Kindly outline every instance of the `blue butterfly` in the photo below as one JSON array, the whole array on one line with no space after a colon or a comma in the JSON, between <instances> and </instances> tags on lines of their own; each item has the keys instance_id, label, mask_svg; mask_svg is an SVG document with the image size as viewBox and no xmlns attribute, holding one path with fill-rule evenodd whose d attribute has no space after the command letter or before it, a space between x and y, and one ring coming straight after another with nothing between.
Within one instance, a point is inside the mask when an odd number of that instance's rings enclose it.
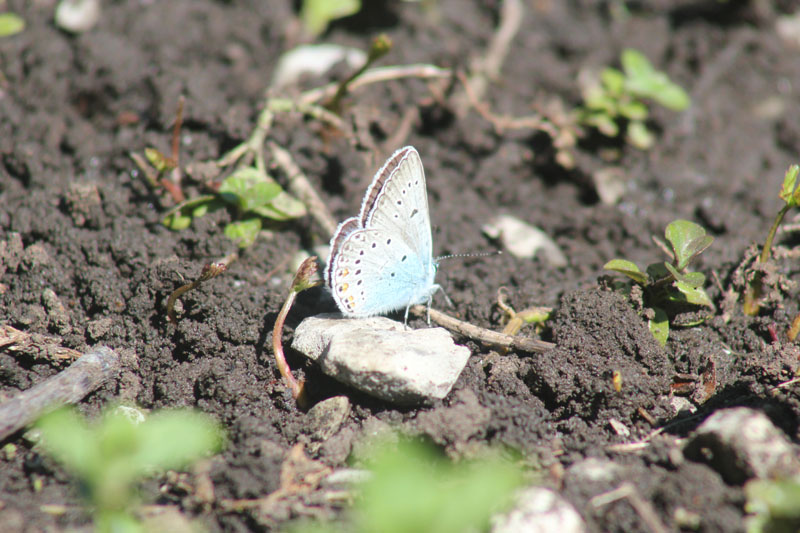
<instances>
[{"instance_id":1,"label":"blue butterfly","mask_svg":"<svg viewBox=\"0 0 800 533\"><path fill-rule=\"evenodd\" d=\"M366 193L358 216L349 218L339 225L331 241L331 250L325 272L326 281L341 312L347 317L364 317L382 314L405 308L405 319L407 323L409 307L416 304L427 303L429 311L433 294L441 287L433 282L439 263L432 257L432 238L424 169L419 155L415 147L407 146L395 152L378 171Z\"/></svg>"}]
</instances>

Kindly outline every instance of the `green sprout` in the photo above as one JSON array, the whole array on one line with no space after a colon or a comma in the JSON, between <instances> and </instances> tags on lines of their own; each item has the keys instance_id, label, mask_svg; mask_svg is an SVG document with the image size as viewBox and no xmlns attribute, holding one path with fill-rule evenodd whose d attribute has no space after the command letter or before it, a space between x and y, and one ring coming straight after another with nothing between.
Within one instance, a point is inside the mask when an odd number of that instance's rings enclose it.
<instances>
[{"instance_id":1,"label":"green sprout","mask_svg":"<svg viewBox=\"0 0 800 533\"><path fill-rule=\"evenodd\" d=\"M412 442L402 441L398 446L382 445L375 453L371 479L363 486L356 503L350 528L342 525L305 523L292 531L307 533L330 533L342 531L365 533L377 532L386 533L461 533L467 531L488 531L491 516L508 508L513 501L514 492L524 483L521 468L499 458L463 463L453 463L437 454L431 447Z\"/></svg>"},{"instance_id":2,"label":"green sprout","mask_svg":"<svg viewBox=\"0 0 800 533\"><path fill-rule=\"evenodd\" d=\"M220 450L222 443L222 433L217 423L204 414L187 410L162 411L152 413L143 421L137 423L120 408L106 411L100 422L89 425L73 408L63 408L42 417L36 424L41 433L41 444L44 450L74 475L79 481L88 504L94 514L95 530L101 532L139 533L143 528L132 513L139 501L134 485L141 479L167 469L180 469L205 456Z\"/></svg>"},{"instance_id":3,"label":"green sprout","mask_svg":"<svg viewBox=\"0 0 800 533\"><path fill-rule=\"evenodd\" d=\"M784 204L776 216L768 233L758 261L762 265L767 263L771 255L773 240L782 221L788 211L800 205L800 190L797 186L797 180L800 166L792 165L785 174L779 197L783 200ZM743 310L746 315L754 316L758 314L764 294L764 277L763 272L755 271L745 292ZM790 334L792 341L797 335L796 330L794 335ZM796 328L793 323L792 329Z\"/></svg>"},{"instance_id":4,"label":"green sprout","mask_svg":"<svg viewBox=\"0 0 800 533\"><path fill-rule=\"evenodd\" d=\"M325 32L330 23L334 20L346 17L357 13L361 8L361 0L303 0L300 17L307 31L313 36L318 36Z\"/></svg>"},{"instance_id":5,"label":"green sprout","mask_svg":"<svg viewBox=\"0 0 800 533\"><path fill-rule=\"evenodd\" d=\"M14 35L24 30L25 26L25 21L17 14L10 12L0 13L0 37L5 37Z\"/></svg>"},{"instance_id":6,"label":"green sprout","mask_svg":"<svg viewBox=\"0 0 800 533\"><path fill-rule=\"evenodd\" d=\"M679 111L686 109L690 103L689 96L681 87L670 81L666 74L656 70L642 53L632 49L625 49L621 55L622 71L614 68L606 68L601 74L600 83L587 88L584 93L584 107L579 110L579 121L588 126L594 127L607 137L618 137L623 127L626 140L635 147L642 149L651 148L655 138L646 125L649 114L647 99L672 110Z\"/></svg>"},{"instance_id":7,"label":"green sprout","mask_svg":"<svg viewBox=\"0 0 800 533\"><path fill-rule=\"evenodd\" d=\"M782 533L797 532L800 528L800 481L793 479L786 479L782 480L754 480L749 482L743 487L747 500L745 509L749 514L746 520L746 532L751 533Z\"/></svg>"},{"instance_id":8,"label":"green sprout","mask_svg":"<svg viewBox=\"0 0 800 533\"><path fill-rule=\"evenodd\" d=\"M603 268L626 275L632 281L625 284L620 284L616 287L630 294L634 284L642 289L642 305L649 310L646 314L648 318L650 331L663 347L667 342L671 318L674 320L676 312L688 306L713 308L713 304L703 288L705 277L702 273L688 271L688 264L713 243L713 237L707 235L705 229L694 223L684 220L675 220L666 227L665 236L672 248L663 247L671 257L670 261L654 263L648 266L644 272L633 262L622 259L615 259L608 262ZM687 326L695 325L704 321L704 317L680 324Z\"/></svg>"},{"instance_id":9,"label":"green sprout","mask_svg":"<svg viewBox=\"0 0 800 533\"><path fill-rule=\"evenodd\" d=\"M252 166L246 166L238 169L224 179L215 194L201 195L187 200L177 205L166 214L162 223L172 230L180 230L189 227L194 219L221 208L227 208L232 211L233 221L226 224L224 234L244 248L251 246L262 228L264 219L279 222L301 217L307 213L305 205L284 191L277 182L264 171Z\"/></svg>"}]
</instances>

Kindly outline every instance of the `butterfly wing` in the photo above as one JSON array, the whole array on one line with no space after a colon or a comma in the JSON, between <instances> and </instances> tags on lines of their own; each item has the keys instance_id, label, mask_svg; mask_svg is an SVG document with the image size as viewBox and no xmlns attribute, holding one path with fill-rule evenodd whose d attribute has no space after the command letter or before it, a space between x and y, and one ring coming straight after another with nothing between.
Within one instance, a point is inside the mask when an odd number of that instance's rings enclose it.
<instances>
[{"instance_id":1,"label":"butterfly wing","mask_svg":"<svg viewBox=\"0 0 800 533\"><path fill-rule=\"evenodd\" d=\"M419 154L413 147L408 146L395 152L377 173L366 193L359 216L347 220L340 225L331 242L331 253L326 271L326 279L338 306L345 315L361 317L385 313L427 301L438 286L434 285L436 265L432 257L432 240L424 172Z\"/></svg>"},{"instance_id":2,"label":"butterfly wing","mask_svg":"<svg viewBox=\"0 0 800 533\"><path fill-rule=\"evenodd\" d=\"M398 235L413 251L427 262L432 264L432 238L425 177L421 159L415 148L408 146L395 152L378 172L366 194L360 215L362 227L382 230L392 235Z\"/></svg>"},{"instance_id":3,"label":"butterfly wing","mask_svg":"<svg viewBox=\"0 0 800 533\"><path fill-rule=\"evenodd\" d=\"M434 289L433 278L435 271L430 270L425 259L412 250L403 239L382 229L366 228L356 230L343 237L336 254L332 255L328 269L328 283L337 305L345 315L359 317L382 314L426 301Z\"/></svg>"}]
</instances>

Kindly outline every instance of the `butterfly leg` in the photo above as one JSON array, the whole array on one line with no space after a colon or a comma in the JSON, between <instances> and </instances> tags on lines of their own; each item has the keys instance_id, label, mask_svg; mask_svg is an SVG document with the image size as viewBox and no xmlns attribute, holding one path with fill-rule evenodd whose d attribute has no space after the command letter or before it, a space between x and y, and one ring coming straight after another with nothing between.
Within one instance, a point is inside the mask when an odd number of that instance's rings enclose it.
<instances>
[{"instance_id":1,"label":"butterfly leg","mask_svg":"<svg viewBox=\"0 0 800 533\"><path fill-rule=\"evenodd\" d=\"M428 297L427 308L427 323L429 327L431 326L430 311L432 303L433 296L432 294Z\"/></svg>"}]
</instances>

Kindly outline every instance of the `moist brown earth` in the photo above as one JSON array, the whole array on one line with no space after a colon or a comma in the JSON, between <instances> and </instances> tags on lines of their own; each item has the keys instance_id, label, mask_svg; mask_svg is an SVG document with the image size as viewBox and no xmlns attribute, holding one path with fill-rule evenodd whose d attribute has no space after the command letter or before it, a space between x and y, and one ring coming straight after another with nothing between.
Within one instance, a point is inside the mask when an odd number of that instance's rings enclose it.
<instances>
[{"instance_id":1,"label":"moist brown earth","mask_svg":"<svg viewBox=\"0 0 800 533\"><path fill-rule=\"evenodd\" d=\"M792 232L779 233L777 270L788 282L755 319L725 297L736 292L737 267L764 237L781 204L778 195L783 173L798 158L800 69L795 42L780 40L775 23L798 7L790 2L651 1L631 3L529 1L498 75L491 79L480 102L497 115L527 117L555 101L568 110L579 106L581 73L617 64L622 48L636 48L691 94L692 107L681 114L653 106L654 147L644 152L591 132L573 148L574 168L559 165L550 135L525 127L497 129L475 109L457 103L464 90L457 79L439 85L413 78L362 87L344 100L342 133L294 113L278 116L268 138L288 150L339 221L357 212L364 190L385 157L401 145L414 144L425 161L436 255L497 249L480 228L496 213L509 213L548 232L569 259L565 268L505 254L444 261L437 276L455 307L436 306L484 328L502 328L496 292L506 286L512 307L552 306L555 314L541 335L558 346L546 354L498 353L464 338L473 355L449 397L426 408L399 410L333 383L295 353L288 360L307 380L315 402L337 394L349 395L354 408L342 428L311 456L341 468L375 428L386 424L428 438L456 457L484 444L512 446L536 461L587 521L590 531L651 531L645 520L623 501L596 510L587 500L602 490L562 480L565 469L590 456L625 465L629 480L669 528L676 528L675 511L681 508L702 516L698 531L743 531L744 493L703 463L671 461L673 444L718 408L746 405L762 409L796 443L799 407L796 389L769 390L794 376L798 352L783 336L798 308ZM0 322L30 333L46 334L78 352L101 342L126 355L123 372L79 404L91 416L117 401L151 409L192 405L218 418L228 431L228 448L210 464L216 500L261 497L279 488L281 467L291 446L308 441L306 417L284 388L271 355L271 330L292 278L290 258L301 249L327 242L329 235L309 218L277 225L242 252L226 273L182 297L177 326L167 322L165 306L169 293L198 274L202 265L238 250L221 231L231 215L223 210L195 221L188 230L170 231L160 223L172 200L149 185L128 154L152 146L167 152L179 95L186 96L180 155L182 165L216 159L248 137L280 54L303 42L294 2L182 0L105 2L95 28L75 36L53 24L54 0L7 3L28 22L23 33L0 39L0 229ZM436 2L366 2L362 13L334 23L318 41L365 48L376 34L387 33L394 45L381 65L427 63L464 71L486 55L501 17L501 2L443 0ZM665 259L651 239L678 217L701 223L716 239L695 266L709 277L708 290L718 311L699 326L674 329L665 348L654 340L640 312L602 281L604 263L618 256L643 265ZM0 520L18 531L64 530L89 524L77 487L61 467L38 454L20 432L8 438L18 452L0 459ZM212 532L280 528L301 512L296 509L268 522L214 505L190 506L177 483L165 479L143 485L146 501L177 504ZM9 397L59 372L59 364L1 351L0 390ZM289 319L284 341L302 317L333 309L332 301L319 288L302 294ZM602 203L591 176L612 165L624 176L624 192L613 206ZM668 399L674 382L699 382L713 373L711 384L685 392L699 409L695 418L676 414ZM668 429L638 452L617 452L608 445L639 441L664 425ZM67 315L42 301L45 289L54 290ZM66 504L67 513L55 515L40 510L45 504ZM185 178L187 196L204 191L198 182ZM341 512L329 504L314 511L326 517ZM620 393L613 388L614 371L624 376ZM630 430L628 436L615 431L612 419ZM306 80L306 89L334 78ZM342 65L329 76L346 76Z\"/></svg>"}]
</instances>

